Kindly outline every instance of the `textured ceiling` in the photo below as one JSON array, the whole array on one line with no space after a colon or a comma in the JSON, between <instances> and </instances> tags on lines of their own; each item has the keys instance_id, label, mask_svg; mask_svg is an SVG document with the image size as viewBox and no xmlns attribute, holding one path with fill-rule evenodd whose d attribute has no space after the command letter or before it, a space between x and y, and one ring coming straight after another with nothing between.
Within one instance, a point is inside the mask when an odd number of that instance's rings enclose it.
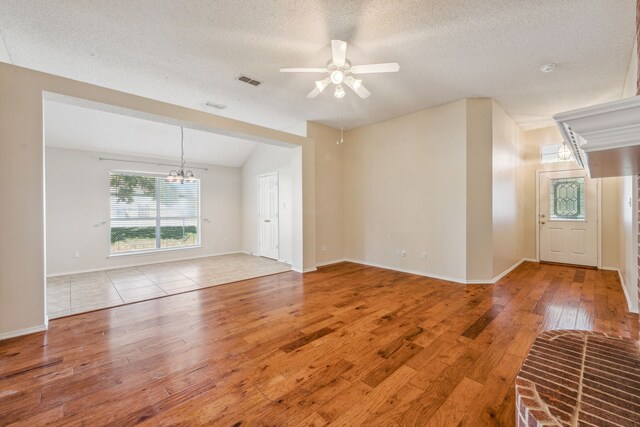
<instances>
[{"instance_id":1,"label":"textured ceiling","mask_svg":"<svg viewBox=\"0 0 640 427\"><path fill-rule=\"evenodd\" d=\"M350 129L466 97L494 97L519 124L526 128L543 125L557 112L615 99L621 94L634 36L635 0L434 0L376 1L164 0L61 0L46 2L39 0L0 0L0 31L11 60L14 64L291 132L303 130L306 119ZM304 98L312 88L315 75L283 75L277 69L286 66L323 66L329 58L331 38L349 41L347 56L354 64L397 61L401 68L399 74L365 75L364 83L373 95L364 101L350 93L339 103L327 91L314 100ZM241 73L265 82L257 88L234 80ZM554 73L544 74L538 70L541 65L552 62L559 65ZM230 106L223 112L203 106L207 100Z\"/></svg>"},{"instance_id":2,"label":"textured ceiling","mask_svg":"<svg viewBox=\"0 0 640 427\"><path fill-rule=\"evenodd\" d=\"M45 101L45 144L49 147L76 149L105 153L142 156L147 158L164 159L178 163L180 158L180 128L176 126L68 104L50 101ZM258 143L207 132L184 128L185 161L190 162L203 163L234 167L241 167L253 151Z\"/></svg>"}]
</instances>

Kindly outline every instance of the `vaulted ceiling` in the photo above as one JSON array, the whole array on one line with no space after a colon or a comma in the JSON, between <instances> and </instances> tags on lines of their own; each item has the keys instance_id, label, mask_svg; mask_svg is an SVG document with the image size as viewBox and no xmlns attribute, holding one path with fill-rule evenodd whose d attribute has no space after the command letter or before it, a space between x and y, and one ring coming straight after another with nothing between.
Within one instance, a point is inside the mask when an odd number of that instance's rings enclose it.
<instances>
[{"instance_id":1,"label":"vaulted ceiling","mask_svg":"<svg viewBox=\"0 0 640 427\"><path fill-rule=\"evenodd\" d=\"M173 163L179 163L181 153L180 142L181 135L179 126L74 105L46 100L44 106L45 146L81 150L115 155L139 156L154 159L165 159ZM258 143L194 129L184 128L185 160L190 163L201 163L232 167L241 167L253 152Z\"/></svg>"},{"instance_id":2,"label":"vaulted ceiling","mask_svg":"<svg viewBox=\"0 0 640 427\"><path fill-rule=\"evenodd\" d=\"M307 119L337 127L354 128L466 97L494 97L523 128L542 126L557 112L619 98L634 40L635 0L491 0L487 1L451 0L358 1L268 0L107 0L79 1L0 0L0 33L12 64L18 65L291 132L302 130ZM353 63L399 62L401 69L395 74L365 75L364 83L373 95L364 101L350 92L340 103L327 91L314 100L304 97L313 86L314 74L283 75L278 68L289 66L324 66L330 55L330 39L342 39L349 43L347 56ZM241 73L263 82L258 88L236 80ZM539 71L541 64L557 63L556 71L546 74ZM229 106L225 111L205 107L206 100Z\"/></svg>"}]
</instances>

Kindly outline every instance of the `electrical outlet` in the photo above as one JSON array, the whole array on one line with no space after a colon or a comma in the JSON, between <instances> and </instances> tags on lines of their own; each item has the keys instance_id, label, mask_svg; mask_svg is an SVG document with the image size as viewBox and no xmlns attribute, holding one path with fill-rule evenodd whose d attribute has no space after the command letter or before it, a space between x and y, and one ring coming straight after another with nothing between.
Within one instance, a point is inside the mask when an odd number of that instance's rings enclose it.
<instances>
[{"instance_id":1,"label":"electrical outlet","mask_svg":"<svg viewBox=\"0 0 640 427\"><path fill-rule=\"evenodd\" d=\"M78 251L74 252L74 258L80 258L80 253L81 252Z\"/></svg>"},{"instance_id":2,"label":"electrical outlet","mask_svg":"<svg viewBox=\"0 0 640 427\"><path fill-rule=\"evenodd\" d=\"M321 248L321 249L324 253L326 250L326 245L322 245Z\"/></svg>"},{"instance_id":3,"label":"electrical outlet","mask_svg":"<svg viewBox=\"0 0 640 427\"><path fill-rule=\"evenodd\" d=\"M427 254L426 252L422 252L421 257L422 260L427 260Z\"/></svg>"},{"instance_id":4,"label":"electrical outlet","mask_svg":"<svg viewBox=\"0 0 640 427\"><path fill-rule=\"evenodd\" d=\"M401 256L404 257L408 256L407 255L406 249L405 251L404 248L401 252Z\"/></svg>"}]
</instances>

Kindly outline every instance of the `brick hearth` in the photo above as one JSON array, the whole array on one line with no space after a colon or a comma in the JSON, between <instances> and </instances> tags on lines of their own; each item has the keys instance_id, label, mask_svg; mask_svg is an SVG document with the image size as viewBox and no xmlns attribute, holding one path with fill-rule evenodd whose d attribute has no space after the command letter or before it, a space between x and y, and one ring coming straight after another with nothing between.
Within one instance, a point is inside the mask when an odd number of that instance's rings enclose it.
<instances>
[{"instance_id":1,"label":"brick hearth","mask_svg":"<svg viewBox=\"0 0 640 427\"><path fill-rule=\"evenodd\" d=\"M516 379L516 414L518 427L553 426L635 426L640 425L640 348L637 341L586 331L548 331L541 334L535 341Z\"/></svg>"}]
</instances>

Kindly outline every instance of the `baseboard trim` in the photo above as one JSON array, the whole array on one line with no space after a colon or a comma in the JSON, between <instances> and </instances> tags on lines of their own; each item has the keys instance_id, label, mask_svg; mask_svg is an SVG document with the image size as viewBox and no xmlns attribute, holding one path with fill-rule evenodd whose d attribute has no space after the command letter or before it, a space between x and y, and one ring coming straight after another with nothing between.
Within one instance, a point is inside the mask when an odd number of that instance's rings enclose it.
<instances>
[{"instance_id":1,"label":"baseboard trim","mask_svg":"<svg viewBox=\"0 0 640 427\"><path fill-rule=\"evenodd\" d=\"M76 274L86 273L109 270L123 268L127 268L161 263L170 262L175 262L203 258L226 255L239 254L255 255L248 252L242 251L234 251L232 252L227 252L211 254L206 254L194 256L190 256L167 260L128 263L125 265L104 267L100 268L95 268L71 271L47 275L47 278Z\"/></svg>"},{"instance_id":2,"label":"baseboard trim","mask_svg":"<svg viewBox=\"0 0 640 427\"><path fill-rule=\"evenodd\" d=\"M528 259L522 258L502 273L492 279L486 280L468 280L439 275L430 274L414 270L399 268L376 263L366 262L359 260L348 258L340 261L343 261L380 268L403 272L441 280L462 284L494 284Z\"/></svg>"},{"instance_id":3,"label":"baseboard trim","mask_svg":"<svg viewBox=\"0 0 640 427\"><path fill-rule=\"evenodd\" d=\"M305 273L313 272L317 271L317 268L313 267L305 269L293 268L292 267L292 271L293 271L304 274Z\"/></svg>"},{"instance_id":4,"label":"baseboard trim","mask_svg":"<svg viewBox=\"0 0 640 427\"><path fill-rule=\"evenodd\" d=\"M536 262L536 263L540 262L539 259L531 258L522 258L523 261L528 262Z\"/></svg>"},{"instance_id":5,"label":"baseboard trim","mask_svg":"<svg viewBox=\"0 0 640 427\"><path fill-rule=\"evenodd\" d=\"M456 283L461 284L467 284L464 280L457 278L452 278L452 277L429 274L419 271L407 269L375 263L358 260L350 258L347 258L342 261L374 267L380 268L412 274L418 275L422 276Z\"/></svg>"},{"instance_id":6,"label":"baseboard trim","mask_svg":"<svg viewBox=\"0 0 640 427\"><path fill-rule=\"evenodd\" d=\"M0 341L7 339L25 335L46 331L48 327L48 318L45 318L45 323L41 325L33 327L5 333L0 334Z\"/></svg>"},{"instance_id":7,"label":"baseboard trim","mask_svg":"<svg viewBox=\"0 0 640 427\"><path fill-rule=\"evenodd\" d=\"M316 264L316 267L322 267L339 263L347 261L347 260L343 258L341 259L337 259L326 261L319 263Z\"/></svg>"},{"instance_id":8,"label":"baseboard trim","mask_svg":"<svg viewBox=\"0 0 640 427\"><path fill-rule=\"evenodd\" d=\"M526 259L522 258L502 273L497 276L493 278L493 282L492 283L494 284L512 271L522 264L525 260Z\"/></svg>"},{"instance_id":9,"label":"baseboard trim","mask_svg":"<svg viewBox=\"0 0 640 427\"><path fill-rule=\"evenodd\" d=\"M615 269L615 271L617 271L620 281L625 298L627 303L628 309L629 312L638 314L640 312L638 308L634 308L634 304L632 304L631 299L629 295L625 284L625 280L623 276L621 271L619 269Z\"/></svg>"}]
</instances>

